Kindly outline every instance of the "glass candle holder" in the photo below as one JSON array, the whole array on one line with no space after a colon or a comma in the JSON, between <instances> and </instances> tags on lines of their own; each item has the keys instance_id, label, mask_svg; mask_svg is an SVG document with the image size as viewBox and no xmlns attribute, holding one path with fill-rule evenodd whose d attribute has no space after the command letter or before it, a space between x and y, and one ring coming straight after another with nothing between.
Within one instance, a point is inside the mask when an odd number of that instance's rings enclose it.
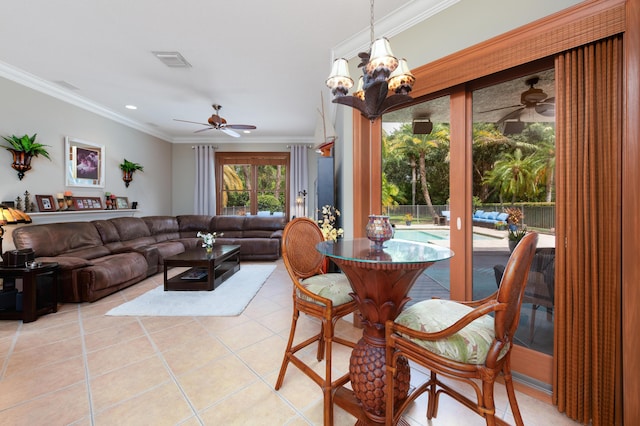
<instances>
[{"instance_id":1,"label":"glass candle holder","mask_svg":"<svg viewBox=\"0 0 640 426\"><path fill-rule=\"evenodd\" d=\"M384 247L384 243L393 237L393 227L392 227L388 216L380 215L369 215L369 220L366 226L366 234L368 239L374 243L374 250L382 250Z\"/></svg>"}]
</instances>

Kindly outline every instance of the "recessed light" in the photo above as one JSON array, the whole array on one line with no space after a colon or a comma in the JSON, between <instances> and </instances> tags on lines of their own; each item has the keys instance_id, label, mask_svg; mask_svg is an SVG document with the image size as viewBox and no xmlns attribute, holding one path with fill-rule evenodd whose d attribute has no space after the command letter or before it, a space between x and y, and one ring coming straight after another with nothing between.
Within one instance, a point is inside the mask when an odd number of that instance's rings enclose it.
<instances>
[{"instance_id":1,"label":"recessed light","mask_svg":"<svg viewBox=\"0 0 640 426\"><path fill-rule=\"evenodd\" d=\"M137 106L133 105L126 105L125 108L132 110L137 110Z\"/></svg>"},{"instance_id":2,"label":"recessed light","mask_svg":"<svg viewBox=\"0 0 640 426\"><path fill-rule=\"evenodd\" d=\"M252 133L251 132L250 130L244 130L243 133L248 134Z\"/></svg>"}]
</instances>

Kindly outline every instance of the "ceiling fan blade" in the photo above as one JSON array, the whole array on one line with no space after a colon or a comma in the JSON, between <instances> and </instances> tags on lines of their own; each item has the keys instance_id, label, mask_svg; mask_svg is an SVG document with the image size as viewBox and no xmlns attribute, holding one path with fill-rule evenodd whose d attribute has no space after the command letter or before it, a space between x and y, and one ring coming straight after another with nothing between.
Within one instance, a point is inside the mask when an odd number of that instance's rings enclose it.
<instances>
[{"instance_id":1,"label":"ceiling fan blade","mask_svg":"<svg viewBox=\"0 0 640 426\"><path fill-rule=\"evenodd\" d=\"M211 126L207 123L205 123L190 121L178 119L172 119L175 121L184 122L186 123L197 124L205 126Z\"/></svg>"},{"instance_id":2,"label":"ceiling fan blade","mask_svg":"<svg viewBox=\"0 0 640 426\"><path fill-rule=\"evenodd\" d=\"M199 133L210 130L214 129L214 127L206 127L208 128L199 129L201 130L194 131L194 133Z\"/></svg>"},{"instance_id":3,"label":"ceiling fan blade","mask_svg":"<svg viewBox=\"0 0 640 426\"><path fill-rule=\"evenodd\" d=\"M521 113L525 108L526 107L522 107L507 114L497 121L496 124L500 124L507 120L512 119L519 118Z\"/></svg>"},{"instance_id":4,"label":"ceiling fan blade","mask_svg":"<svg viewBox=\"0 0 640 426\"><path fill-rule=\"evenodd\" d=\"M510 108L522 107L521 103L517 105L514 105L497 108L481 111L478 112L480 113L485 113L497 111Z\"/></svg>"},{"instance_id":5,"label":"ceiling fan blade","mask_svg":"<svg viewBox=\"0 0 640 426\"><path fill-rule=\"evenodd\" d=\"M230 125L228 124L224 126L227 128L228 128L244 130L252 130L256 129L256 126L252 125L234 124Z\"/></svg>"},{"instance_id":6,"label":"ceiling fan blade","mask_svg":"<svg viewBox=\"0 0 640 426\"><path fill-rule=\"evenodd\" d=\"M229 135L233 137L240 137L240 134L230 129L224 128L220 128L220 130Z\"/></svg>"}]
</instances>

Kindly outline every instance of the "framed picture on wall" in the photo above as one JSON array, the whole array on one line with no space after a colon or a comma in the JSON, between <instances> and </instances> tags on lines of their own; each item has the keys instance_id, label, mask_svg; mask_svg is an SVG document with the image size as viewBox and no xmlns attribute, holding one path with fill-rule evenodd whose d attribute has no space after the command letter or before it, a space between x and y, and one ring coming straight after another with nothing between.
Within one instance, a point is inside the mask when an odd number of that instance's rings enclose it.
<instances>
[{"instance_id":1,"label":"framed picture on wall","mask_svg":"<svg viewBox=\"0 0 640 426\"><path fill-rule=\"evenodd\" d=\"M99 145L89 142L69 137L65 137L65 180L67 186L103 188L105 183L105 149L104 145Z\"/></svg>"},{"instance_id":2,"label":"framed picture on wall","mask_svg":"<svg viewBox=\"0 0 640 426\"><path fill-rule=\"evenodd\" d=\"M52 212L56 211L56 204L53 196L49 195L36 195L36 201L38 208L40 212Z\"/></svg>"},{"instance_id":3,"label":"framed picture on wall","mask_svg":"<svg viewBox=\"0 0 640 426\"><path fill-rule=\"evenodd\" d=\"M128 199L127 197L117 197L116 199L116 203L117 209L127 209L129 208L129 204Z\"/></svg>"}]
</instances>

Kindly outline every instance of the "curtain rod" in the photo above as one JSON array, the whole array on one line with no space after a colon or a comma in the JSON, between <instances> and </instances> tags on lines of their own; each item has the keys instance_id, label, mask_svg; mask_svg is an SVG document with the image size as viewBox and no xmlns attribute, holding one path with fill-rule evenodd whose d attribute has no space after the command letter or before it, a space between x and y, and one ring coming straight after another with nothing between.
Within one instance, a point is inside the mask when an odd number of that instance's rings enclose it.
<instances>
[{"instance_id":1,"label":"curtain rod","mask_svg":"<svg viewBox=\"0 0 640 426\"><path fill-rule=\"evenodd\" d=\"M314 147L311 145L307 145L305 146L309 149L311 149ZM293 147L293 145L286 145L286 148L289 149ZM302 145L304 144L300 144L298 145Z\"/></svg>"},{"instance_id":2,"label":"curtain rod","mask_svg":"<svg viewBox=\"0 0 640 426\"><path fill-rule=\"evenodd\" d=\"M202 146L209 146L213 148L215 150L219 149L219 147L214 145L199 145ZM195 146L191 146L191 149L195 149L197 147Z\"/></svg>"}]
</instances>

